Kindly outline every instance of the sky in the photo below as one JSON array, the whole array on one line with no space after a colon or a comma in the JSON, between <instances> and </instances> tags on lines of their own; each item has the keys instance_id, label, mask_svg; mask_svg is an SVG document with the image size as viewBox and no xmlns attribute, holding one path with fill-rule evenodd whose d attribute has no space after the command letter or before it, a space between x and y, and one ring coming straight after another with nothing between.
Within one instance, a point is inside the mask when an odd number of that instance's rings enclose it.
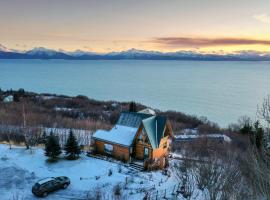
<instances>
[{"instance_id":1,"label":"sky","mask_svg":"<svg viewBox=\"0 0 270 200\"><path fill-rule=\"evenodd\" d=\"M270 0L265 0L0 0L0 44L13 49L25 50L37 47L41 47L71 51L79 49L85 51L106 52L127 50L132 48L167 52L185 50L204 52L230 52L246 50L263 51L270 51Z\"/></svg>"}]
</instances>

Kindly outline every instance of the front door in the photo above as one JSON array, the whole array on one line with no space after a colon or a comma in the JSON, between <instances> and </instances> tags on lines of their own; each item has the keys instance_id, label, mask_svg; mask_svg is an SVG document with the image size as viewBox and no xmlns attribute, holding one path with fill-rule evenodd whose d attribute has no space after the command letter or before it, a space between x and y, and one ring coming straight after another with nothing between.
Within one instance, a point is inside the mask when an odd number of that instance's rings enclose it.
<instances>
[{"instance_id":1,"label":"front door","mask_svg":"<svg viewBox=\"0 0 270 200\"><path fill-rule=\"evenodd\" d=\"M145 147L144 148L144 158L149 158L149 148Z\"/></svg>"}]
</instances>

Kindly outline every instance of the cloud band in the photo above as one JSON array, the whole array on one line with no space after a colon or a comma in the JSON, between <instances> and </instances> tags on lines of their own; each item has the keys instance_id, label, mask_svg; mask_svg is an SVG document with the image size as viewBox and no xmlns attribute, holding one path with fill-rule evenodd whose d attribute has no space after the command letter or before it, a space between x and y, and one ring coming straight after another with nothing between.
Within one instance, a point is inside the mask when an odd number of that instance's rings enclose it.
<instances>
[{"instance_id":1,"label":"cloud band","mask_svg":"<svg viewBox=\"0 0 270 200\"><path fill-rule=\"evenodd\" d=\"M181 37L161 37L159 38L154 38L151 42L156 43L164 46L173 47L202 47L219 46L223 46L242 45L270 45L270 40L259 40L255 39L239 38L201 38Z\"/></svg>"}]
</instances>

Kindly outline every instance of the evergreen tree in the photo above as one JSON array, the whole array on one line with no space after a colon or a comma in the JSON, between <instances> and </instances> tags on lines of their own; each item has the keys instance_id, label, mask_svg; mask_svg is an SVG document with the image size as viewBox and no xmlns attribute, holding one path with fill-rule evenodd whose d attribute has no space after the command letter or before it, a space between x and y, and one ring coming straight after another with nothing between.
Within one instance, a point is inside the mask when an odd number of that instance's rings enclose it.
<instances>
[{"instance_id":1,"label":"evergreen tree","mask_svg":"<svg viewBox=\"0 0 270 200\"><path fill-rule=\"evenodd\" d=\"M241 129L240 128L240 133L246 135L244 134L249 135L253 134L253 130L251 129L253 129L252 124L248 123L245 123Z\"/></svg>"},{"instance_id":2,"label":"evergreen tree","mask_svg":"<svg viewBox=\"0 0 270 200\"><path fill-rule=\"evenodd\" d=\"M77 140L72 131L73 130L70 130L68 138L64 148L68 159L74 160L74 159L78 158L78 157L81 152L81 151L78 144Z\"/></svg>"},{"instance_id":3,"label":"evergreen tree","mask_svg":"<svg viewBox=\"0 0 270 200\"><path fill-rule=\"evenodd\" d=\"M262 127L260 125L259 121L256 121L254 124L254 143L258 149L262 149L261 148L266 146L266 144L264 135L264 131Z\"/></svg>"},{"instance_id":4,"label":"evergreen tree","mask_svg":"<svg viewBox=\"0 0 270 200\"><path fill-rule=\"evenodd\" d=\"M45 156L49 157L49 161L54 162L52 161L56 161L58 157L61 153L61 149L59 143L59 141L56 136L55 137L51 131L50 136L47 137L45 145Z\"/></svg>"},{"instance_id":5,"label":"evergreen tree","mask_svg":"<svg viewBox=\"0 0 270 200\"><path fill-rule=\"evenodd\" d=\"M137 112L137 107L135 102L133 100L131 103L130 101L129 107L129 111L132 112Z\"/></svg>"},{"instance_id":6,"label":"evergreen tree","mask_svg":"<svg viewBox=\"0 0 270 200\"><path fill-rule=\"evenodd\" d=\"M248 135L252 144L256 146L259 149L266 147L265 133L258 120L253 124L247 123L240 129L240 133L245 134L243 135Z\"/></svg>"},{"instance_id":7,"label":"evergreen tree","mask_svg":"<svg viewBox=\"0 0 270 200\"><path fill-rule=\"evenodd\" d=\"M20 100L18 93L14 93L13 96L13 101L15 102L19 102Z\"/></svg>"}]
</instances>

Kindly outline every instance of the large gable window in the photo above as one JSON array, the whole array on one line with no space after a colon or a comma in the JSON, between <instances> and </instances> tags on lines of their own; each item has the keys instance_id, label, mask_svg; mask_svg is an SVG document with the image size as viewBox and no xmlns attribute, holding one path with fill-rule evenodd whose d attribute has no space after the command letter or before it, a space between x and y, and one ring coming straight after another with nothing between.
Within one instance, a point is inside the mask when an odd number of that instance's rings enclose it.
<instances>
[{"instance_id":1,"label":"large gable window","mask_svg":"<svg viewBox=\"0 0 270 200\"><path fill-rule=\"evenodd\" d=\"M149 142L149 140L147 136L146 135L144 142L148 144Z\"/></svg>"},{"instance_id":2,"label":"large gable window","mask_svg":"<svg viewBox=\"0 0 270 200\"><path fill-rule=\"evenodd\" d=\"M138 137L138 141L139 143L142 142L142 134L140 133Z\"/></svg>"}]
</instances>

